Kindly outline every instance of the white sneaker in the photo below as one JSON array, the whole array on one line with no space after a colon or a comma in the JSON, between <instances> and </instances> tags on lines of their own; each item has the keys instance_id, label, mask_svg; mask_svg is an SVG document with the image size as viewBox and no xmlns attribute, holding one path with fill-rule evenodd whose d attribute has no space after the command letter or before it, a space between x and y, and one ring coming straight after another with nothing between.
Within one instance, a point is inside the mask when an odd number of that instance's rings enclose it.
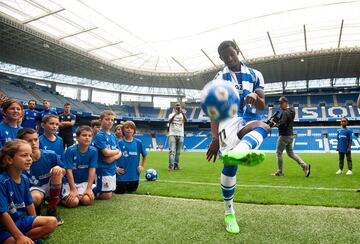
<instances>
[{"instance_id":1,"label":"white sneaker","mask_svg":"<svg viewBox=\"0 0 360 244\"><path fill-rule=\"evenodd\" d=\"M336 173L338 175L343 174L343 172L340 168Z\"/></svg>"},{"instance_id":2,"label":"white sneaker","mask_svg":"<svg viewBox=\"0 0 360 244\"><path fill-rule=\"evenodd\" d=\"M347 175L352 175L352 171L350 170L348 170L346 174Z\"/></svg>"}]
</instances>

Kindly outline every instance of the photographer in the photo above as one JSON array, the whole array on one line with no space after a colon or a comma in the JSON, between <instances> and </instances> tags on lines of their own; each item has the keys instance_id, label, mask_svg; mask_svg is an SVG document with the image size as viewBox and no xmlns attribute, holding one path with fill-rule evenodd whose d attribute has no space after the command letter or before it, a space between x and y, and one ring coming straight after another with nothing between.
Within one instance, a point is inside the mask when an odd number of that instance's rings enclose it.
<instances>
[{"instance_id":1,"label":"photographer","mask_svg":"<svg viewBox=\"0 0 360 244\"><path fill-rule=\"evenodd\" d=\"M184 140L184 124L187 120L184 110L181 109L181 107L180 103L177 103L174 108L172 113L169 116L169 135L168 133L169 139L169 160L168 169L169 171L174 170L178 170L180 169L179 165L180 161L179 160L182 147Z\"/></svg>"},{"instance_id":2,"label":"photographer","mask_svg":"<svg viewBox=\"0 0 360 244\"><path fill-rule=\"evenodd\" d=\"M295 111L289 108L288 99L285 97L280 97L280 99L278 100L280 108L280 113L278 118L273 120L274 126L278 127L279 137L277 143L276 152L278 168L278 171L271 175L276 176L284 176L283 171L283 152L285 148L288 156L297 162L302 168L305 174L305 177L308 177L310 174L310 164L306 164L300 157L293 152L292 144L294 139L293 131L293 127L295 115Z\"/></svg>"}]
</instances>

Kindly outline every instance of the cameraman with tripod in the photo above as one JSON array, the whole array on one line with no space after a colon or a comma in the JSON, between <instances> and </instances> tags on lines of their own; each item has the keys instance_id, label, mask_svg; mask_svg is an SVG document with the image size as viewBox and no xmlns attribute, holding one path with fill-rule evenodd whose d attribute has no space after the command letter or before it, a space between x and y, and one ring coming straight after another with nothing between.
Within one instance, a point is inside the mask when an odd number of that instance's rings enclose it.
<instances>
[{"instance_id":1,"label":"cameraman with tripod","mask_svg":"<svg viewBox=\"0 0 360 244\"><path fill-rule=\"evenodd\" d=\"M278 101L280 108L280 113L279 117L273 119L274 126L278 127L279 137L277 143L276 152L278 168L277 172L274 173L273 176L284 176L283 171L283 152L285 148L287 153L290 158L294 160L300 165L304 172L307 178L310 174L310 164L306 164L300 157L293 152L293 148L292 144L294 139L293 131L293 127L295 115L295 111L289 108L288 99L285 97L281 97Z\"/></svg>"},{"instance_id":2,"label":"cameraman with tripod","mask_svg":"<svg viewBox=\"0 0 360 244\"><path fill-rule=\"evenodd\" d=\"M180 155L184 140L184 124L187 120L185 113L185 111L181 109L181 107L180 103L176 103L172 113L169 116L169 132L168 136L169 144L169 160L168 169L169 171L174 170L178 170L180 169L179 164Z\"/></svg>"}]
</instances>

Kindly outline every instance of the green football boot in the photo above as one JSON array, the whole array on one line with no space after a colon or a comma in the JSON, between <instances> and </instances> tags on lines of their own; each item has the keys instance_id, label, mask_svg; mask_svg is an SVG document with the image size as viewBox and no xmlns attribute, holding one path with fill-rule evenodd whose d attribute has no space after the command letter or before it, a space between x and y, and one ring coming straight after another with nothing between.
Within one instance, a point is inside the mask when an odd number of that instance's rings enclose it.
<instances>
[{"instance_id":1,"label":"green football boot","mask_svg":"<svg viewBox=\"0 0 360 244\"><path fill-rule=\"evenodd\" d=\"M226 165L237 165L250 166L254 166L259 164L265 160L265 154L261 152L256 150L237 151L231 150L227 150L229 151L224 151L222 154L222 162Z\"/></svg>"},{"instance_id":2,"label":"green football boot","mask_svg":"<svg viewBox=\"0 0 360 244\"><path fill-rule=\"evenodd\" d=\"M226 216L225 214L225 219L226 231L232 234L238 234L240 231L240 229L236 220L235 214L227 214Z\"/></svg>"}]
</instances>

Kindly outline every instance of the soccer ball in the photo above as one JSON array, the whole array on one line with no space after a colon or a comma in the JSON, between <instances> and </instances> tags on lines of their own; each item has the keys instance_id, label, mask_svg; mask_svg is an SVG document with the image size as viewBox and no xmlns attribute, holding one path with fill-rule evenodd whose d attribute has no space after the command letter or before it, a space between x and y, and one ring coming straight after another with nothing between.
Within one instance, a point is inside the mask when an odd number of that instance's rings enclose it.
<instances>
[{"instance_id":1,"label":"soccer ball","mask_svg":"<svg viewBox=\"0 0 360 244\"><path fill-rule=\"evenodd\" d=\"M156 170L154 169L149 169L145 172L145 176L146 180L151 181L156 181L158 177L158 174Z\"/></svg>"},{"instance_id":2,"label":"soccer ball","mask_svg":"<svg viewBox=\"0 0 360 244\"><path fill-rule=\"evenodd\" d=\"M239 93L231 82L227 81L221 81L217 80L209 83L203 88L202 92L201 103L201 107L205 114L212 120L216 121L220 121L229 118L231 118L238 112L240 100Z\"/></svg>"}]
</instances>

